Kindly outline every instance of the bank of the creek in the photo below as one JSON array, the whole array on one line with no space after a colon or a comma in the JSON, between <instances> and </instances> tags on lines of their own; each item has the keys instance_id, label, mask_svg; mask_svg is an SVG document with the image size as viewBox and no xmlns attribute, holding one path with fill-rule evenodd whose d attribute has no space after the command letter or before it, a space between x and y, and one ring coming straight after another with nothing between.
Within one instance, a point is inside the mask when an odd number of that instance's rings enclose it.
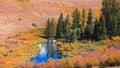
<instances>
[{"instance_id":1,"label":"bank of the creek","mask_svg":"<svg viewBox=\"0 0 120 68\"><path fill-rule=\"evenodd\" d=\"M37 55L37 56L31 59L30 61L34 63L38 63L47 62L49 58L50 59L51 58L55 60L59 59L63 59L64 57L61 53L60 55L60 51L59 53L56 47L56 43L55 45L56 41L57 40L47 40L45 39L44 43L41 43L37 46L39 46L41 50L40 51Z\"/></svg>"}]
</instances>

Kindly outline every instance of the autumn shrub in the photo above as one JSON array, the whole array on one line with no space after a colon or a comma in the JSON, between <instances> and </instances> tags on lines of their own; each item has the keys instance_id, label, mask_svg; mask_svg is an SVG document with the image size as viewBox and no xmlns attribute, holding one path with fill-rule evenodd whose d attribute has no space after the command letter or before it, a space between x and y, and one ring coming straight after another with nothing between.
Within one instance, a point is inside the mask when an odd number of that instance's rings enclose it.
<instances>
[{"instance_id":1,"label":"autumn shrub","mask_svg":"<svg viewBox=\"0 0 120 68\"><path fill-rule=\"evenodd\" d=\"M114 47L115 46L116 48L116 45L119 49L120 47L120 36L116 36L112 37L112 39L107 39L103 41L104 45L107 45L110 49L110 47Z\"/></svg>"},{"instance_id":2,"label":"autumn shrub","mask_svg":"<svg viewBox=\"0 0 120 68\"><path fill-rule=\"evenodd\" d=\"M38 64L34 64L33 68L47 68L46 63L42 62L44 63Z\"/></svg>"},{"instance_id":3,"label":"autumn shrub","mask_svg":"<svg viewBox=\"0 0 120 68\"><path fill-rule=\"evenodd\" d=\"M117 54L114 54L110 56L106 59L105 64L107 66L119 66L120 64L120 53L115 53Z\"/></svg>"},{"instance_id":4,"label":"autumn shrub","mask_svg":"<svg viewBox=\"0 0 120 68\"><path fill-rule=\"evenodd\" d=\"M74 64L74 68L85 68L86 66L86 64L84 58L83 58L79 56L76 56L70 59L73 63Z\"/></svg>"},{"instance_id":5,"label":"autumn shrub","mask_svg":"<svg viewBox=\"0 0 120 68\"><path fill-rule=\"evenodd\" d=\"M43 66L43 63L42 65L40 64L35 64L34 63L33 68L45 68L41 66Z\"/></svg>"},{"instance_id":6,"label":"autumn shrub","mask_svg":"<svg viewBox=\"0 0 120 68\"><path fill-rule=\"evenodd\" d=\"M63 68L74 68L74 65L72 61L68 58L67 58L63 60L62 61Z\"/></svg>"},{"instance_id":7,"label":"autumn shrub","mask_svg":"<svg viewBox=\"0 0 120 68\"><path fill-rule=\"evenodd\" d=\"M109 48L113 46L112 41L113 40L107 39L105 40L103 40L103 44L106 45L107 45L108 49Z\"/></svg>"},{"instance_id":8,"label":"autumn shrub","mask_svg":"<svg viewBox=\"0 0 120 68\"><path fill-rule=\"evenodd\" d=\"M109 48L105 45L103 46L97 46L95 49L95 51L104 51L108 49Z\"/></svg>"},{"instance_id":9,"label":"autumn shrub","mask_svg":"<svg viewBox=\"0 0 120 68\"><path fill-rule=\"evenodd\" d=\"M63 43L59 42L57 42L56 45L58 50L63 50Z\"/></svg>"},{"instance_id":10,"label":"autumn shrub","mask_svg":"<svg viewBox=\"0 0 120 68\"><path fill-rule=\"evenodd\" d=\"M63 68L64 66L62 62L62 60L56 60L55 63L55 68Z\"/></svg>"},{"instance_id":11,"label":"autumn shrub","mask_svg":"<svg viewBox=\"0 0 120 68\"><path fill-rule=\"evenodd\" d=\"M49 58L47 62L48 63L54 63L54 59L50 58Z\"/></svg>"},{"instance_id":12,"label":"autumn shrub","mask_svg":"<svg viewBox=\"0 0 120 68\"><path fill-rule=\"evenodd\" d=\"M29 62L28 62L21 64L17 67L15 68L32 68L33 67L33 63Z\"/></svg>"},{"instance_id":13,"label":"autumn shrub","mask_svg":"<svg viewBox=\"0 0 120 68\"><path fill-rule=\"evenodd\" d=\"M116 41L120 41L120 36L116 36L111 38L113 39L111 40Z\"/></svg>"},{"instance_id":14,"label":"autumn shrub","mask_svg":"<svg viewBox=\"0 0 120 68\"><path fill-rule=\"evenodd\" d=\"M94 66L98 66L100 62L99 61L97 58L87 58L86 60L86 64L87 68L92 68Z\"/></svg>"}]
</instances>

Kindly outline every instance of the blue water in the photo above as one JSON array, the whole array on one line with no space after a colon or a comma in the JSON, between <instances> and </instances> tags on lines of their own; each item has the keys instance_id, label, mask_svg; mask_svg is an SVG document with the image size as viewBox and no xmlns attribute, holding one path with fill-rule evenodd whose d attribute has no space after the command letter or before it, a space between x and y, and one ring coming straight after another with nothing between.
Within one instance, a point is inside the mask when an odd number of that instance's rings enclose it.
<instances>
[{"instance_id":1,"label":"blue water","mask_svg":"<svg viewBox=\"0 0 120 68\"><path fill-rule=\"evenodd\" d=\"M60 54L57 52L56 45L55 47L56 40L45 40L44 44L40 44L38 45L41 49L37 56L31 59L31 62L38 63L47 62L49 58L51 58L55 60L59 59L63 59L65 57L61 55L62 56L57 56Z\"/></svg>"}]
</instances>

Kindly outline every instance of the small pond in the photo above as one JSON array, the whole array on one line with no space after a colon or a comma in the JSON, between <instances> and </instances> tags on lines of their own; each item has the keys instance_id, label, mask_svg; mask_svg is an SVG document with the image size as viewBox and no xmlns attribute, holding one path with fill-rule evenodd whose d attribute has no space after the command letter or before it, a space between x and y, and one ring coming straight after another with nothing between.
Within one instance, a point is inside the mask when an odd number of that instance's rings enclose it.
<instances>
[{"instance_id":1,"label":"small pond","mask_svg":"<svg viewBox=\"0 0 120 68\"><path fill-rule=\"evenodd\" d=\"M42 44L37 45L41 48L41 49L37 56L31 59L31 62L36 63L48 62L46 61L50 58L51 58L55 60L59 59L63 59L64 57L65 56L61 55L61 53L57 51L57 49L55 45L56 41L57 40L44 40L46 41Z\"/></svg>"}]
</instances>

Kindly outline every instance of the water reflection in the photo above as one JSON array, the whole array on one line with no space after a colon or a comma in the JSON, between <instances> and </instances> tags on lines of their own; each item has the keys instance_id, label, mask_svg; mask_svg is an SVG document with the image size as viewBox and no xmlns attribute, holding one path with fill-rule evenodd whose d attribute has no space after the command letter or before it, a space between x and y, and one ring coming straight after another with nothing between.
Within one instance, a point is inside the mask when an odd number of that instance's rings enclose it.
<instances>
[{"instance_id":1,"label":"water reflection","mask_svg":"<svg viewBox=\"0 0 120 68\"><path fill-rule=\"evenodd\" d=\"M61 53L57 51L56 46L55 47L56 40L45 40L44 44L40 44L38 45L41 49L41 50L38 55L34 58L31 59L32 62L39 63L46 62L49 58L53 58L55 60L64 58L64 55L63 57Z\"/></svg>"}]
</instances>

